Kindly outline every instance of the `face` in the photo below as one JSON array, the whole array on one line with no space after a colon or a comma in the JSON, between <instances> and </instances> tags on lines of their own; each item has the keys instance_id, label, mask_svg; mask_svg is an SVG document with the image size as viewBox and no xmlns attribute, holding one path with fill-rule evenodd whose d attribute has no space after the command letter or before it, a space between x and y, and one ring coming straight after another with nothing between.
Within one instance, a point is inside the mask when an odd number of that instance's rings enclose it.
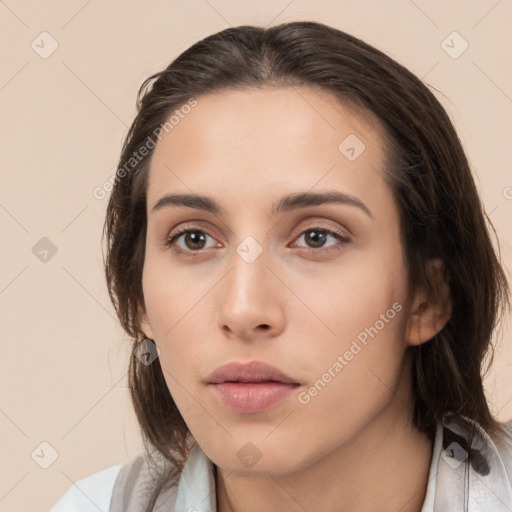
<instances>
[{"instance_id":1,"label":"face","mask_svg":"<svg viewBox=\"0 0 512 512\"><path fill-rule=\"evenodd\" d=\"M143 280L145 307L143 331L160 349L160 362L169 389L189 429L209 458L221 468L243 474L288 473L313 464L331 451L347 446L356 436L394 406L396 394L409 385L405 365L409 321L408 284L401 244L399 214L391 191L384 180L384 147L374 124L350 112L325 92L302 88L228 90L197 98L197 105L158 141L151 161L147 194L148 223ZM232 397L244 411L226 404L218 387L206 383L214 370L232 361L241 362L261 361L278 368L292 379L294 386L253 384L250 392L240 384L231 385ZM160 198L170 194L193 194L210 198L186 205ZM338 201L322 200L300 194L329 194ZM260 396L281 397L270 402L257 401ZM252 467L243 456L260 458Z\"/></svg>"}]
</instances>

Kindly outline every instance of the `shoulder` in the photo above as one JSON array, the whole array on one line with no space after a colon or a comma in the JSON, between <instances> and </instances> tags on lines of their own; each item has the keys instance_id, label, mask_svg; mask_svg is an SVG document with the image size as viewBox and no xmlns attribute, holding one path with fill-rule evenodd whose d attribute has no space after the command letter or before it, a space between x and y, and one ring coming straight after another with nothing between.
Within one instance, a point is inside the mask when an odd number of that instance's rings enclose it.
<instances>
[{"instance_id":1,"label":"shoulder","mask_svg":"<svg viewBox=\"0 0 512 512\"><path fill-rule=\"evenodd\" d=\"M158 452L140 454L123 465L116 479L112 493L109 512L143 512L147 510L175 510L195 510L193 503L189 504L190 500L197 502L197 495L209 497L209 510L215 510L215 502L212 502L212 490L215 484L213 474L213 465L196 442L187 451L187 455L183 458L176 453L176 459L172 462Z\"/></svg>"},{"instance_id":2,"label":"shoulder","mask_svg":"<svg viewBox=\"0 0 512 512\"><path fill-rule=\"evenodd\" d=\"M179 483L179 478L171 478L177 474L171 470L176 468L158 452L151 453L141 453L123 464L114 483L110 504L110 512L124 512L128 510L135 512L144 511L156 507L164 499L166 509L174 504Z\"/></svg>"},{"instance_id":3,"label":"shoulder","mask_svg":"<svg viewBox=\"0 0 512 512\"><path fill-rule=\"evenodd\" d=\"M508 420L508 421L501 423L498 431L490 435L498 451L507 472L512 486L512 419Z\"/></svg>"},{"instance_id":4,"label":"shoulder","mask_svg":"<svg viewBox=\"0 0 512 512\"><path fill-rule=\"evenodd\" d=\"M90 475L72 484L52 508L50 512L109 512L111 498L114 485L120 471L123 466L119 464L107 468Z\"/></svg>"}]
</instances>

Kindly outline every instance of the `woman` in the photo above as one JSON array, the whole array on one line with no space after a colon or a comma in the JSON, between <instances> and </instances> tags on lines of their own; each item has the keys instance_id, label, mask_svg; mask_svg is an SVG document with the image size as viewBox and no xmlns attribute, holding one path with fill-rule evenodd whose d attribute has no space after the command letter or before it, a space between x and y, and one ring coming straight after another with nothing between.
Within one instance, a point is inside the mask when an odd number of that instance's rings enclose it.
<instances>
[{"instance_id":1,"label":"woman","mask_svg":"<svg viewBox=\"0 0 512 512\"><path fill-rule=\"evenodd\" d=\"M405 68L362 41L333 28L315 22L294 22L268 28L245 26L227 29L194 44L162 71L147 79L139 92L139 111L125 142L106 217L107 250L105 264L108 289L123 328L134 339L129 376L131 396L146 447L145 454L78 482L98 508L108 510L244 511L379 511L512 510L512 420L502 425L491 415L482 386L482 359L491 349L491 336L510 303L506 278L490 239L485 216L466 157L447 114L428 88ZM77 492L70 490L53 510L78 510Z\"/></svg>"}]
</instances>

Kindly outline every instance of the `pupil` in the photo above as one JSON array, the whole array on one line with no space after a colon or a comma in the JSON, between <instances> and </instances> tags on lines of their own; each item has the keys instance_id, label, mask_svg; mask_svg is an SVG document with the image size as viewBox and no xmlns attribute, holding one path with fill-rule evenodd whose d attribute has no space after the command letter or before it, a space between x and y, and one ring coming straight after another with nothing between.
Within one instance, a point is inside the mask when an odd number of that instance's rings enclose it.
<instances>
[{"instance_id":1,"label":"pupil","mask_svg":"<svg viewBox=\"0 0 512 512\"><path fill-rule=\"evenodd\" d=\"M190 232L192 233L188 233L186 237L186 241L192 239L192 245L199 243L201 249L204 244L205 239L204 234L197 235L198 232ZM203 244L201 246L201 242L202 240ZM196 246L192 248L199 248Z\"/></svg>"},{"instance_id":2,"label":"pupil","mask_svg":"<svg viewBox=\"0 0 512 512\"><path fill-rule=\"evenodd\" d=\"M323 244L321 242L326 240L321 240L325 238L325 234L321 232L312 230L313 231L309 231L310 235L306 237L313 241L313 245L319 246L320 248ZM320 239L320 243L319 244L318 239Z\"/></svg>"}]
</instances>

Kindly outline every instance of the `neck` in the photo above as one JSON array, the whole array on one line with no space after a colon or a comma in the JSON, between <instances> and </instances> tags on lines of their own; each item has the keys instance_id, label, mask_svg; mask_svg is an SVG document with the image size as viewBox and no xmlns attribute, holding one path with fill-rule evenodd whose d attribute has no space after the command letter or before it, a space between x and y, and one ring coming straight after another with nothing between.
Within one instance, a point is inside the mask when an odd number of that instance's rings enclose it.
<instances>
[{"instance_id":1,"label":"neck","mask_svg":"<svg viewBox=\"0 0 512 512\"><path fill-rule=\"evenodd\" d=\"M290 512L301 512L320 509L324 512L338 512L342 511L365 512L381 511L420 512L425 498L434 441L425 434L418 431L411 423L410 410L397 400L393 407L388 408L364 427L355 438L334 450L314 465L292 474L276 477L246 477L223 473L222 468L216 468L217 508L218 512L259 512L263 510L286 510Z\"/></svg>"}]
</instances>

